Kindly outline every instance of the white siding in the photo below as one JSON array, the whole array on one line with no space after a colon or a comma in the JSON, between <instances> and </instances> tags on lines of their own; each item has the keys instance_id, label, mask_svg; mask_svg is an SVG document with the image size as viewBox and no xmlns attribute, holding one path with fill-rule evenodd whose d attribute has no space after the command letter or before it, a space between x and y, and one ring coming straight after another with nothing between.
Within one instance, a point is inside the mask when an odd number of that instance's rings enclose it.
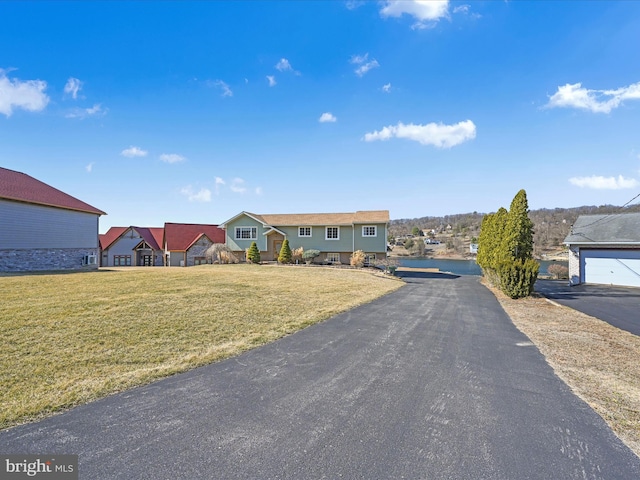
<instances>
[{"instance_id":1,"label":"white siding","mask_svg":"<svg viewBox=\"0 0 640 480\"><path fill-rule=\"evenodd\" d=\"M10 201L0 199L0 249L71 248L98 248L98 215L56 208Z\"/></svg>"}]
</instances>

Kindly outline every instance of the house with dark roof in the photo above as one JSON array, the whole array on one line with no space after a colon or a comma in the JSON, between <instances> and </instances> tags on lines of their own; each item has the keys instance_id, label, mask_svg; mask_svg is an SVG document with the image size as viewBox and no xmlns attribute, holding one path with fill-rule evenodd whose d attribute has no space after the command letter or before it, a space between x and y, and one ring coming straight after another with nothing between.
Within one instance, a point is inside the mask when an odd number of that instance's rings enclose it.
<instances>
[{"instance_id":1,"label":"house with dark roof","mask_svg":"<svg viewBox=\"0 0 640 480\"><path fill-rule=\"evenodd\" d=\"M219 225L203 224L165 223L164 228L164 242L165 264L168 266L192 266L206 263L205 251L215 243L225 243L225 232L217 226Z\"/></svg>"},{"instance_id":2,"label":"house with dark roof","mask_svg":"<svg viewBox=\"0 0 640 480\"><path fill-rule=\"evenodd\" d=\"M129 226L131 227L112 227L104 234L100 235L100 266L104 267L119 266L164 266L164 228L160 227L154 228Z\"/></svg>"},{"instance_id":3,"label":"house with dark roof","mask_svg":"<svg viewBox=\"0 0 640 480\"><path fill-rule=\"evenodd\" d=\"M625 213L623 214L595 215L582 215L578 217L564 241L569 249L569 274L571 286L585 283L640 287L640 213Z\"/></svg>"},{"instance_id":4,"label":"house with dark roof","mask_svg":"<svg viewBox=\"0 0 640 480\"><path fill-rule=\"evenodd\" d=\"M295 249L301 247L305 250L315 249L322 253L315 261L333 264L349 264L351 254L359 249L366 253L368 263L386 258L389 217L389 210L379 211L359 211L351 213L271 214L256 214L248 212L242 212L220 225L226 232L226 245L240 257L244 259L247 248L255 241L260 251L262 260L276 260L285 238L289 240L290 249Z\"/></svg>"},{"instance_id":5,"label":"house with dark roof","mask_svg":"<svg viewBox=\"0 0 640 480\"><path fill-rule=\"evenodd\" d=\"M96 269L98 265L99 245L98 241L99 217L106 213L78 199L23 173L0 167L0 271L30 271L86 269Z\"/></svg>"}]
</instances>

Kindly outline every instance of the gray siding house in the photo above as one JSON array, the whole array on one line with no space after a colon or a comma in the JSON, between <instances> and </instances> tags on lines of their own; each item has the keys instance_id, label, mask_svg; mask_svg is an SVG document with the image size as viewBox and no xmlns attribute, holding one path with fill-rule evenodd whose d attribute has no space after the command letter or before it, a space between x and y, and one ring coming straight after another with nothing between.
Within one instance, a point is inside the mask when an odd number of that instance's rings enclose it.
<instances>
[{"instance_id":1,"label":"gray siding house","mask_svg":"<svg viewBox=\"0 0 640 480\"><path fill-rule=\"evenodd\" d=\"M624 214L594 215L580 215L563 242L569 247L569 269L570 285L576 285L585 283L640 287L640 213L628 213Z\"/></svg>"},{"instance_id":2,"label":"gray siding house","mask_svg":"<svg viewBox=\"0 0 640 480\"><path fill-rule=\"evenodd\" d=\"M305 250L313 249L321 251L321 255L315 261L333 264L349 264L351 254L359 249L366 253L368 262L386 259L389 216L388 210L382 211L359 211L351 213L281 214L257 214L242 212L219 226L226 231L226 245L242 259L253 241L255 241L261 253L261 259L269 261L276 260L285 238L289 240L290 249L295 249L301 247Z\"/></svg>"},{"instance_id":3,"label":"gray siding house","mask_svg":"<svg viewBox=\"0 0 640 480\"><path fill-rule=\"evenodd\" d=\"M0 167L0 271L27 271L89 269L97 269L99 261L98 226L99 218L104 212L40 181L23 173Z\"/></svg>"}]
</instances>

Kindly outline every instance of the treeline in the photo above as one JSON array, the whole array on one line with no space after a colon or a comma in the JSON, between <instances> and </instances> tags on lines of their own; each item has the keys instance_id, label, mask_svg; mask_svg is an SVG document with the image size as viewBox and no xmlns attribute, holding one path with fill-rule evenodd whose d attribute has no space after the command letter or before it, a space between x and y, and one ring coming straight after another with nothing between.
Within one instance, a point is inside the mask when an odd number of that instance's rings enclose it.
<instances>
[{"instance_id":1,"label":"treeline","mask_svg":"<svg viewBox=\"0 0 640 480\"><path fill-rule=\"evenodd\" d=\"M579 215L595 214L628 213L640 212L640 203L623 208L613 205L591 206L585 206L569 208L540 209L529 211L529 217L533 223L534 239L534 251L554 248L562 245L563 240L568 234L572 225ZM473 212L469 213L440 216L428 216L410 219L397 219L390 222L389 234L395 237L400 237L411 233L413 228L417 227L425 232L433 230L438 234L448 233L465 237L478 237L485 213Z\"/></svg>"}]
</instances>

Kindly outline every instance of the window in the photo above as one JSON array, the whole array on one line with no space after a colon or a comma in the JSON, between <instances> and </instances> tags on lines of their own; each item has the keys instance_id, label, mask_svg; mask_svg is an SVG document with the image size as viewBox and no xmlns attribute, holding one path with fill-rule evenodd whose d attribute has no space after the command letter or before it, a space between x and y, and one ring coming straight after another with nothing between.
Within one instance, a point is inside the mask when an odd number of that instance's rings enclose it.
<instances>
[{"instance_id":1,"label":"window","mask_svg":"<svg viewBox=\"0 0 640 480\"><path fill-rule=\"evenodd\" d=\"M365 237L376 237L377 235L377 227L375 226L363 226L362 229L362 236Z\"/></svg>"},{"instance_id":2,"label":"window","mask_svg":"<svg viewBox=\"0 0 640 480\"><path fill-rule=\"evenodd\" d=\"M338 253L327 253L326 261L330 263L340 263L340 254Z\"/></svg>"},{"instance_id":3,"label":"window","mask_svg":"<svg viewBox=\"0 0 640 480\"><path fill-rule=\"evenodd\" d=\"M301 237L311 237L312 235L312 227L299 227L299 232L298 236Z\"/></svg>"},{"instance_id":4,"label":"window","mask_svg":"<svg viewBox=\"0 0 640 480\"><path fill-rule=\"evenodd\" d=\"M326 234L325 239L328 240L339 240L339 227L326 227Z\"/></svg>"},{"instance_id":5,"label":"window","mask_svg":"<svg viewBox=\"0 0 640 480\"><path fill-rule=\"evenodd\" d=\"M131 266L131 255L114 255L113 260L114 258L114 266Z\"/></svg>"},{"instance_id":6,"label":"window","mask_svg":"<svg viewBox=\"0 0 640 480\"><path fill-rule=\"evenodd\" d=\"M235 239L240 240L257 240L257 227L235 227Z\"/></svg>"},{"instance_id":7,"label":"window","mask_svg":"<svg viewBox=\"0 0 640 480\"><path fill-rule=\"evenodd\" d=\"M207 264L207 262L206 257L194 257L194 265L203 265Z\"/></svg>"},{"instance_id":8,"label":"window","mask_svg":"<svg viewBox=\"0 0 640 480\"><path fill-rule=\"evenodd\" d=\"M371 266L375 265L376 261L376 254L366 254L365 257L365 265L370 266Z\"/></svg>"}]
</instances>

